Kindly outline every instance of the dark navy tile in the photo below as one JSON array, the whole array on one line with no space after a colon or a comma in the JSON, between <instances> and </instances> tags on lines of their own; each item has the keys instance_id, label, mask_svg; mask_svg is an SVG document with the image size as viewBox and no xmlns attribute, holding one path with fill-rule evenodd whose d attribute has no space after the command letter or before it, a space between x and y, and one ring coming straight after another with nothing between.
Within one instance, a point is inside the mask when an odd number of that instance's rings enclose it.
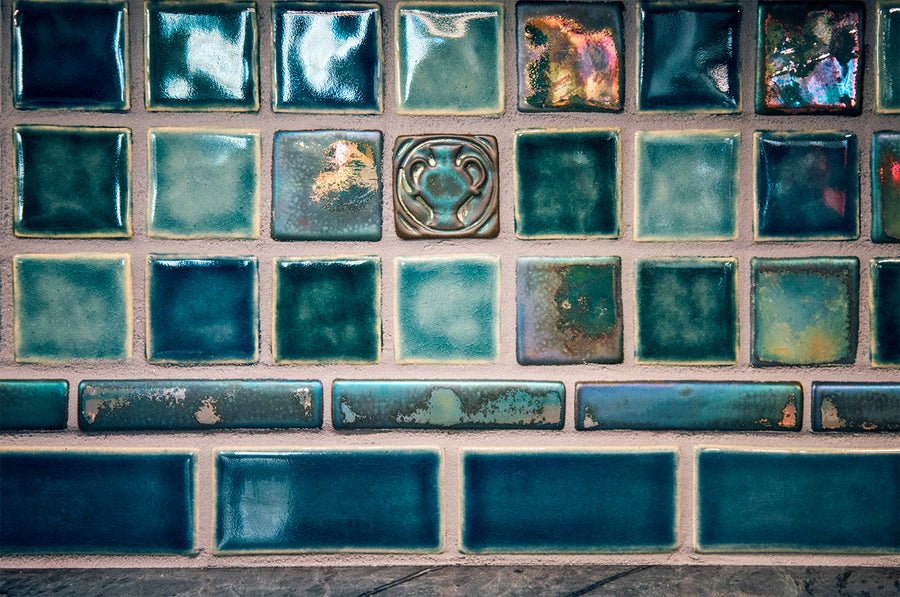
<instances>
[{"instance_id":1,"label":"dark navy tile","mask_svg":"<svg viewBox=\"0 0 900 597\"><path fill-rule=\"evenodd\" d=\"M871 171L872 181L872 223L871 238L874 243L900 243L900 132L880 131L873 134ZM900 7L896 11L900 16Z\"/></svg>"},{"instance_id":2,"label":"dark navy tile","mask_svg":"<svg viewBox=\"0 0 900 597\"><path fill-rule=\"evenodd\" d=\"M704 447L697 450L695 512L696 548L703 552L765 552L894 553L900 551L900 451L861 451Z\"/></svg>"},{"instance_id":3,"label":"dark navy tile","mask_svg":"<svg viewBox=\"0 0 900 597\"><path fill-rule=\"evenodd\" d=\"M214 545L217 553L266 552L438 552L442 550L441 500L442 454L437 448L334 449L314 449L279 451L215 451L216 515Z\"/></svg>"},{"instance_id":4,"label":"dark navy tile","mask_svg":"<svg viewBox=\"0 0 900 597\"><path fill-rule=\"evenodd\" d=\"M856 382L812 382L812 430L817 431L870 432L887 431L900 431L900 383Z\"/></svg>"},{"instance_id":5,"label":"dark navy tile","mask_svg":"<svg viewBox=\"0 0 900 597\"><path fill-rule=\"evenodd\" d=\"M60 449L0 448L0 549L0 553L190 554L195 552L195 512L196 452L185 450L121 450L64 448Z\"/></svg>"},{"instance_id":6,"label":"dark navy tile","mask_svg":"<svg viewBox=\"0 0 900 597\"><path fill-rule=\"evenodd\" d=\"M900 113L900 62L896 58L900 53L900 3L895 0L880 0L877 4L877 34L875 67L876 71L876 112L883 113Z\"/></svg>"},{"instance_id":7,"label":"dark navy tile","mask_svg":"<svg viewBox=\"0 0 900 597\"><path fill-rule=\"evenodd\" d=\"M895 368L900 367L900 258L877 258L870 261L870 295L869 300L870 318L870 359L873 366Z\"/></svg>"},{"instance_id":8,"label":"dark navy tile","mask_svg":"<svg viewBox=\"0 0 900 597\"><path fill-rule=\"evenodd\" d=\"M64 380L41 380L5 379L0 381L0 430L24 430L63 429L67 426L68 404L68 382Z\"/></svg>"}]
</instances>

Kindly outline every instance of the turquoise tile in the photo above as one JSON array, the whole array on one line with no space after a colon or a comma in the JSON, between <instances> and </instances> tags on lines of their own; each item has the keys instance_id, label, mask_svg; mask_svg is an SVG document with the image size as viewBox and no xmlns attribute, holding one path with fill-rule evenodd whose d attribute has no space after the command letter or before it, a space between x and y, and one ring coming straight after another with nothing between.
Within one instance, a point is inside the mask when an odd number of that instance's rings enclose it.
<instances>
[{"instance_id":1,"label":"turquoise tile","mask_svg":"<svg viewBox=\"0 0 900 597\"><path fill-rule=\"evenodd\" d=\"M85 380L79 384L78 413L79 429L90 431L186 430L260 428L319 428L322 424L322 384L316 381L251 380Z\"/></svg>"},{"instance_id":2,"label":"turquoise tile","mask_svg":"<svg viewBox=\"0 0 900 597\"><path fill-rule=\"evenodd\" d=\"M900 243L900 132L880 131L873 134L872 151L872 225L871 238L874 243Z\"/></svg>"},{"instance_id":3,"label":"turquoise tile","mask_svg":"<svg viewBox=\"0 0 900 597\"><path fill-rule=\"evenodd\" d=\"M877 29L875 79L876 83L876 112L883 113L900 113L900 65L896 58L900 53L900 3L895 0L880 0L877 4Z\"/></svg>"},{"instance_id":4,"label":"turquoise tile","mask_svg":"<svg viewBox=\"0 0 900 597\"><path fill-rule=\"evenodd\" d=\"M195 510L196 452L187 450L138 449L124 450L69 448L7 448L0 448L0 542L0 553L44 554L55 553L122 554L191 554L196 552L195 534L196 518Z\"/></svg>"},{"instance_id":5,"label":"turquoise tile","mask_svg":"<svg viewBox=\"0 0 900 597\"><path fill-rule=\"evenodd\" d=\"M634 238L638 241L719 241L734 240L737 236L738 164L740 132L732 130L679 131L638 131L635 136L635 197Z\"/></svg>"},{"instance_id":6,"label":"turquoise tile","mask_svg":"<svg viewBox=\"0 0 900 597\"><path fill-rule=\"evenodd\" d=\"M145 5L145 101L147 109L153 111L231 111L254 112L259 109L258 40L256 2L241 0L146 0Z\"/></svg>"},{"instance_id":7,"label":"turquoise tile","mask_svg":"<svg viewBox=\"0 0 900 597\"><path fill-rule=\"evenodd\" d=\"M738 307L736 293L737 260L733 258L666 258L654 260L641 260L636 263L635 290L635 358L637 362L676 365L713 365L732 364L736 363L739 340L738 323Z\"/></svg>"},{"instance_id":8,"label":"turquoise tile","mask_svg":"<svg viewBox=\"0 0 900 597\"><path fill-rule=\"evenodd\" d=\"M395 46L397 110L400 114L500 115L504 110L503 34L504 30L504 6L499 3L471 3L412 1L402 1L397 4Z\"/></svg>"},{"instance_id":9,"label":"turquoise tile","mask_svg":"<svg viewBox=\"0 0 900 597\"><path fill-rule=\"evenodd\" d=\"M602 3L536 2L519 2L517 6L518 90L518 109L523 112L594 111L620 111L623 105L624 81L623 5L619 2Z\"/></svg>"},{"instance_id":10,"label":"turquoise tile","mask_svg":"<svg viewBox=\"0 0 900 597\"><path fill-rule=\"evenodd\" d=\"M833 114L856 115L861 112L861 48L864 37L864 4L860 2L802 2L764 1L759 3L757 57L756 109L758 114Z\"/></svg>"},{"instance_id":11,"label":"turquoise tile","mask_svg":"<svg viewBox=\"0 0 900 597\"><path fill-rule=\"evenodd\" d=\"M382 338L381 315L381 260L376 255L332 258L278 258L274 259L273 358L277 364L298 363L377 363L380 359Z\"/></svg>"},{"instance_id":12,"label":"turquoise tile","mask_svg":"<svg viewBox=\"0 0 900 597\"><path fill-rule=\"evenodd\" d=\"M638 109L644 111L735 113L741 111L739 42L740 38L741 8L739 4L726 2L694 3L684 2L662 3L641 2L639 8Z\"/></svg>"},{"instance_id":13,"label":"turquoise tile","mask_svg":"<svg viewBox=\"0 0 900 597\"><path fill-rule=\"evenodd\" d=\"M127 360L132 354L132 285L130 256L126 254L71 253L67 254L22 254L13 257L14 349L16 362L49 363L82 359Z\"/></svg>"},{"instance_id":14,"label":"turquoise tile","mask_svg":"<svg viewBox=\"0 0 900 597\"><path fill-rule=\"evenodd\" d=\"M277 2L272 7L273 59L272 110L276 112L311 112L380 114L383 94L381 8L378 4L321 2Z\"/></svg>"},{"instance_id":15,"label":"turquoise tile","mask_svg":"<svg viewBox=\"0 0 900 597\"><path fill-rule=\"evenodd\" d=\"M695 530L696 548L703 552L782 552L863 554L868 553L897 553L900 546L900 451L861 451L704 447L697 450L696 459Z\"/></svg>"},{"instance_id":16,"label":"turquoise tile","mask_svg":"<svg viewBox=\"0 0 900 597\"><path fill-rule=\"evenodd\" d=\"M869 298L870 356L871 364L876 367L900 368L900 258L878 258L870 260L870 294Z\"/></svg>"},{"instance_id":17,"label":"turquoise tile","mask_svg":"<svg viewBox=\"0 0 900 597\"><path fill-rule=\"evenodd\" d=\"M381 131L346 131L320 130L296 132L277 132L274 137L272 219L272 237L276 240L297 240L376 241L382 238L382 199L381 176L382 137Z\"/></svg>"},{"instance_id":18,"label":"turquoise tile","mask_svg":"<svg viewBox=\"0 0 900 597\"><path fill-rule=\"evenodd\" d=\"M819 431L864 432L900 431L900 383L884 382L812 382L812 430Z\"/></svg>"},{"instance_id":19,"label":"turquoise tile","mask_svg":"<svg viewBox=\"0 0 900 597\"><path fill-rule=\"evenodd\" d=\"M502 429L506 428L561 429L564 423L565 388L562 383L552 382L462 380L335 380L332 386L333 408L333 421L336 429Z\"/></svg>"},{"instance_id":20,"label":"turquoise tile","mask_svg":"<svg viewBox=\"0 0 900 597\"><path fill-rule=\"evenodd\" d=\"M846 364L855 362L858 339L859 283L859 260L854 257L820 257L816 258L779 259L757 258L751 259L751 365L756 366Z\"/></svg>"},{"instance_id":21,"label":"turquoise tile","mask_svg":"<svg viewBox=\"0 0 900 597\"><path fill-rule=\"evenodd\" d=\"M149 362L161 364L203 365L222 364L248 364L257 362L259 349L259 316L257 258L251 256L150 255L147 260L147 330L146 357Z\"/></svg>"},{"instance_id":22,"label":"turquoise tile","mask_svg":"<svg viewBox=\"0 0 900 597\"><path fill-rule=\"evenodd\" d=\"M442 257L401 257L395 259L395 325L394 342L395 358L398 363L490 363L498 359L500 306L500 258L488 255L466 255Z\"/></svg>"},{"instance_id":23,"label":"turquoise tile","mask_svg":"<svg viewBox=\"0 0 900 597\"><path fill-rule=\"evenodd\" d=\"M575 449L568 450L550 449L518 450L492 449L464 449L461 453L461 551L469 553L539 553L658 552L673 551L677 545L677 481L678 453L675 449L655 448L645 450Z\"/></svg>"},{"instance_id":24,"label":"turquoise tile","mask_svg":"<svg viewBox=\"0 0 900 597\"><path fill-rule=\"evenodd\" d=\"M515 235L521 239L597 238L617 238L620 233L621 207L621 155L618 129L574 130L516 130L514 152L515 184Z\"/></svg>"},{"instance_id":25,"label":"turquoise tile","mask_svg":"<svg viewBox=\"0 0 900 597\"><path fill-rule=\"evenodd\" d=\"M67 426L68 410L68 382L64 380L39 380L5 379L0 381L0 430L28 430L63 429Z\"/></svg>"},{"instance_id":26,"label":"turquoise tile","mask_svg":"<svg viewBox=\"0 0 900 597\"><path fill-rule=\"evenodd\" d=\"M261 151L259 131L205 127L175 128L152 127L149 132L149 212L146 233L152 238L183 239L213 238L256 239L260 233L260 187Z\"/></svg>"},{"instance_id":27,"label":"turquoise tile","mask_svg":"<svg viewBox=\"0 0 900 597\"><path fill-rule=\"evenodd\" d=\"M799 431L802 426L802 389L799 383L790 382L584 382L576 384L575 425L580 430L629 429L651 430L728 431L771 430L782 431Z\"/></svg>"},{"instance_id":28,"label":"turquoise tile","mask_svg":"<svg viewBox=\"0 0 900 597\"><path fill-rule=\"evenodd\" d=\"M42 125L20 125L13 128L15 164L15 208L13 220L14 234L21 237L79 238L123 238L132 236L130 167L131 163L131 131L127 128L52 126Z\"/></svg>"},{"instance_id":29,"label":"turquoise tile","mask_svg":"<svg viewBox=\"0 0 900 597\"><path fill-rule=\"evenodd\" d=\"M516 272L517 334L517 360L522 365L541 365L591 363L621 363L623 359L623 318L621 296L621 259L617 257L573 258L527 257L518 259Z\"/></svg>"},{"instance_id":30,"label":"turquoise tile","mask_svg":"<svg viewBox=\"0 0 900 597\"><path fill-rule=\"evenodd\" d=\"M38 1L15 0L13 7L12 35L13 103L19 109L54 108L89 110L124 111L130 108L128 9L125 1L107 0Z\"/></svg>"},{"instance_id":31,"label":"turquoise tile","mask_svg":"<svg viewBox=\"0 0 900 597\"><path fill-rule=\"evenodd\" d=\"M441 522L442 454L437 448L319 449L272 451L215 451L215 552L222 554L254 552L438 552L442 550L443 531Z\"/></svg>"}]
</instances>

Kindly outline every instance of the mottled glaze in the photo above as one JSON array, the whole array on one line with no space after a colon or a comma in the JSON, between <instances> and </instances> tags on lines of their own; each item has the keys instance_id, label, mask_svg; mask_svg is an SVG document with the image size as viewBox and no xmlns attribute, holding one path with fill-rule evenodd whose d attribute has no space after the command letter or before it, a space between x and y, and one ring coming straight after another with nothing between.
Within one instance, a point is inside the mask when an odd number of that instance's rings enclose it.
<instances>
[{"instance_id":1,"label":"mottled glaze","mask_svg":"<svg viewBox=\"0 0 900 597\"><path fill-rule=\"evenodd\" d=\"M881 113L900 113L900 62L897 58L900 54L900 2L893 0L880 0L877 4L877 35L875 68L876 102L875 111Z\"/></svg>"},{"instance_id":2,"label":"mottled glaze","mask_svg":"<svg viewBox=\"0 0 900 597\"><path fill-rule=\"evenodd\" d=\"M880 131L873 134L871 171L872 181L872 222L871 237L873 242L879 243L888 242L895 243L900 242L900 132Z\"/></svg>"},{"instance_id":3,"label":"mottled glaze","mask_svg":"<svg viewBox=\"0 0 900 597\"><path fill-rule=\"evenodd\" d=\"M872 366L896 368L900 366L900 258L878 258L870 260L870 294L869 299L870 359Z\"/></svg>"},{"instance_id":4,"label":"mottled glaze","mask_svg":"<svg viewBox=\"0 0 900 597\"><path fill-rule=\"evenodd\" d=\"M4 379L0 382L0 431L17 430L48 430L63 429L67 426L68 410L68 382L64 380L46 380Z\"/></svg>"},{"instance_id":5,"label":"mottled glaze","mask_svg":"<svg viewBox=\"0 0 900 597\"><path fill-rule=\"evenodd\" d=\"M900 431L900 383L886 382L812 382L812 422L811 426L814 431L874 432Z\"/></svg>"}]
</instances>

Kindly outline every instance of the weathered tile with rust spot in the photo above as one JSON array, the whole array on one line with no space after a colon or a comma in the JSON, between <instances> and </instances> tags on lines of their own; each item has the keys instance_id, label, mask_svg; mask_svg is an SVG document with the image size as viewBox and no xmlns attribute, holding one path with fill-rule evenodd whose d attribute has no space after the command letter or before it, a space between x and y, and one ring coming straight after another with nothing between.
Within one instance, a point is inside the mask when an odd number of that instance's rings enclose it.
<instances>
[{"instance_id":1,"label":"weathered tile with rust spot","mask_svg":"<svg viewBox=\"0 0 900 597\"><path fill-rule=\"evenodd\" d=\"M867 432L892 431L900 431L900 383L884 382L812 382L812 430L818 431Z\"/></svg>"}]
</instances>

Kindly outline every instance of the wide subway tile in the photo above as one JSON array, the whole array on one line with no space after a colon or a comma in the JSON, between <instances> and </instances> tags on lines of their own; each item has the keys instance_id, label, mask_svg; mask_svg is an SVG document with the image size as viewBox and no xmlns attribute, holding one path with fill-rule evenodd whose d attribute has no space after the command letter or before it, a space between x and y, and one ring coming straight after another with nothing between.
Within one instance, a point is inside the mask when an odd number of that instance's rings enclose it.
<instances>
[{"instance_id":1,"label":"wide subway tile","mask_svg":"<svg viewBox=\"0 0 900 597\"><path fill-rule=\"evenodd\" d=\"M900 431L900 383L888 382L812 382L812 430L819 431L864 432Z\"/></svg>"},{"instance_id":2,"label":"wide subway tile","mask_svg":"<svg viewBox=\"0 0 900 597\"><path fill-rule=\"evenodd\" d=\"M875 68L876 102L875 111L879 113L900 113L900 61L896 60L900 52L900 2L893 0L880 0L877 4L877 31Z\"/></svg>"},{"instance_id":3,"label":"wide subway tile","mask_svg":"<svg viewBox=\"0 0 900 597\"><path fill-rule=\"evenodd\" d=\"M900 258L877 258L870 261L869 331L870 345L870 362L875 367L900 367Z\"/></svg>"},{"instance_id":4,"label":"wide subway tile","mask_svg":"<svg viewBox=\"0 0 900 597\"><path fill-rule=\"evenodd\" d=\"M876 243L900 243L900 132L888 131L880 131L873 134L871 171L872 181L872 219L871 240Z\"/></svg>"},{"instance_id":5,"label":"wide subway tile","mask_svg":"<svg viewBox=\"0 0 900 597\"><path fill-rule=\"evenodd\" d=\"M62 380L1 379L0 384L0 430L48 430L63 429L67 426L68 406L68 381Z\"/></svg>"}]
</instances>

